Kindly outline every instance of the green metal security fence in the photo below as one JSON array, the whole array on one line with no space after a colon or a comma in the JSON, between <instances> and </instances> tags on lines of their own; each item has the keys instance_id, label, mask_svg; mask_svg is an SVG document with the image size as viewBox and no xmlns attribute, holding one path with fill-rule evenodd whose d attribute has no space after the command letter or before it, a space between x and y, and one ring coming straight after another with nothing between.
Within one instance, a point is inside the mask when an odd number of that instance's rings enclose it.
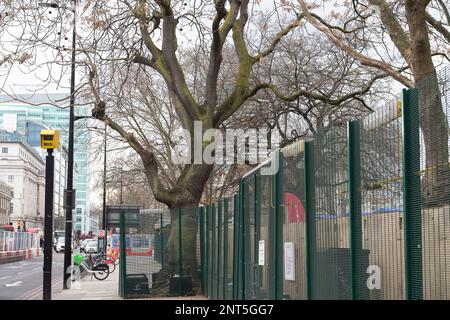
<instances>
[{"instance_id":1,"label":"green metal security fence","mask_svg":"<svg viewBox=\"0 0 450 320\"><path fill-rule=\"evenodd\" d=\"M205 295L211 299L398 299L450 299L450 174L449 149L450 68L445 68L419 84L413 89L403 91L402 96L362 119L341 125L334 125L319 132L310 141L300 141L273 154L269 160L242 177L237 195L201 209L201 227L205 232L203 245L205 252L202 281Z\"/></svg>"},{"instance_id":2,"label":"green metal security fence","mask_svg":"<svg viewBox=\"0 0 450 320\"><path fill-rule=\"evenodd\" d=\"M171 263L176 265L167 269L179 274L199 278L202 292L210 299L237 300L268 299L362 299L367 300L450 299L450 164L449 160L450 68L446 68L420 83L414 89L404 90L401 96L362 119L324 128L308 141L299 141L273 153L269 159L241 178L238 192L233 196L203 207L174 209L153 217L142 218L138 230L131 230L124 219L121 237L122 241L136 233L152 235L153 243L159 243L160 251L154 250L154 264L133 261L124 243L121 258L121 290L128 292L126 277L134 273L155 273ZM169 231L179 241L171 241L162 234ZM190 247L196 240L197 244L196 255ZM162 252L178 252L170 258ZM155 289L151 280L150 291Z\"/></svg>"}]
</instances>

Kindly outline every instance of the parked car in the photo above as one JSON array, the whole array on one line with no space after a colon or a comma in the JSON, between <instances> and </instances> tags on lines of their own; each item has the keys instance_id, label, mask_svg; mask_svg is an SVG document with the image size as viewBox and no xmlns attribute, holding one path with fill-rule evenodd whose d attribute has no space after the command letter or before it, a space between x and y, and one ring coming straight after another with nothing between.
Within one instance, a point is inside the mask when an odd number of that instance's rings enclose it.
<instances>
[{"instance_id":1,"label":"parked car","mask_svg":"<svg viewBox=\"0 0 450 320\"><path fill-rule=\"evenodd\" d=\"M98 251L98 244L97 240L89 240L86 244L84 248L84 252L87 253L97 253Z\"/></svg>"},{"instance_id":2,"label":"parked car","mask_svg":"<svg viewBox=\"0 0 450 320\"><path fill-rule=\"evenodd\" d=\"M65 250L65 238L63 237L59 237L56 242L55 245L55 251L58 253ZM72 242L71 251L72 253L73 251L73 244Z\"/></svg>"}]
</instances>

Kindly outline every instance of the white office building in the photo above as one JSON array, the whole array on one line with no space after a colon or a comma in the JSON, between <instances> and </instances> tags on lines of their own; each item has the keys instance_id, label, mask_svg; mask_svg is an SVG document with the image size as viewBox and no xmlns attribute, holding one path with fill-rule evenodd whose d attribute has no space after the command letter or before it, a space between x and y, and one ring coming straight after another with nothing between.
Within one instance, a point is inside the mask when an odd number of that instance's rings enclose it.
<instances>
[{"instance_id":1,"label":"white office building","mask_svg":"<svg viewBox=\"0 0 450 320\"><path fill-rule=\"evenodd\" d=\"M36 151L26 140L24 136L16 133L12 133L0 130L0 180L6 183L12 187L12 194L10 220L16 228L26 228L34 227L43 228L44 224L45 182L45 163Z\"/></svg>"}]
</instances>

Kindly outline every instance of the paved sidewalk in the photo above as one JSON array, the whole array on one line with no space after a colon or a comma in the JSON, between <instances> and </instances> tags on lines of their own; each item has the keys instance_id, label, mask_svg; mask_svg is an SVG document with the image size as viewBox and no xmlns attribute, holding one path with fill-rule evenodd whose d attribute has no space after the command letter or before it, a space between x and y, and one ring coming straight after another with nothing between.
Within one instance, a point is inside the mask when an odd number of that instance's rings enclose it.
<instances>
[{"instance_id":1,"label":"paved sidewalk","mask_svg":"<svg viewBox=\"0 0 450 320\"><path fill-rule=\"evenodd\" d=\"M61 289L53 293L52 300L118 300L123 299L118 294L119 272L119 267L114 272L109 275L107 279L100 281L92 277L88 275L79 281L77 282L73 282L71 288L67 290L63 290Z\"/></svg>"},{"instance_id":2,"label":"paved sidewalk","mask_svg":"<svg viewBox=\"0 0 450 320\"><path fill-rule=\"evenodd\" d=\"M86 276L78 282L72 283L71 289L66 290L60 289L53 291L52 300L123 300L118 294L119 274L119 268L117 267L115 271L106 279L101 281L97 280L93 277L91 282L91 276ZM206 296L199 295L195 296L173 297L160 297L136 299L129 299L132 300L207 300Z\"/></svg>"}]
</instances>

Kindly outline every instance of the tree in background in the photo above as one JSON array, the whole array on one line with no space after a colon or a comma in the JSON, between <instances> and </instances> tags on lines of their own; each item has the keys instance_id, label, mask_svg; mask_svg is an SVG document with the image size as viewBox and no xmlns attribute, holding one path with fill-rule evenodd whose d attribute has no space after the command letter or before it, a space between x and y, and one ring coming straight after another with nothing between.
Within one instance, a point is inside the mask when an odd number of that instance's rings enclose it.
<instances>
[{"instance_id":1,"label":"tree in background","mask_svg":"<svg viewBox=\"0 0 450 320\"><path fill-rule=\"evenodd\" d=\"M450 178L448 136L449 124L443 108L435 65L439 58L449 60L447 56L449 47L450 35L449 29L450 21L448 5L445 1L415 0L397 1L377 0L359 1L355 0L342 3L339 11L331 8L327 1L307 1L299 0L301 15L303 13L310 24L323 33L330 42L357 60L362 65L381 70L408 88L417 87L420 93L420 125L424 141L426 171L422 179L423 201L426 206L435 206L447 203L450 196L450 190L447 186ZM324 14L313 13L323 4L327 6Z\"/></svg>"}]
</instances>

